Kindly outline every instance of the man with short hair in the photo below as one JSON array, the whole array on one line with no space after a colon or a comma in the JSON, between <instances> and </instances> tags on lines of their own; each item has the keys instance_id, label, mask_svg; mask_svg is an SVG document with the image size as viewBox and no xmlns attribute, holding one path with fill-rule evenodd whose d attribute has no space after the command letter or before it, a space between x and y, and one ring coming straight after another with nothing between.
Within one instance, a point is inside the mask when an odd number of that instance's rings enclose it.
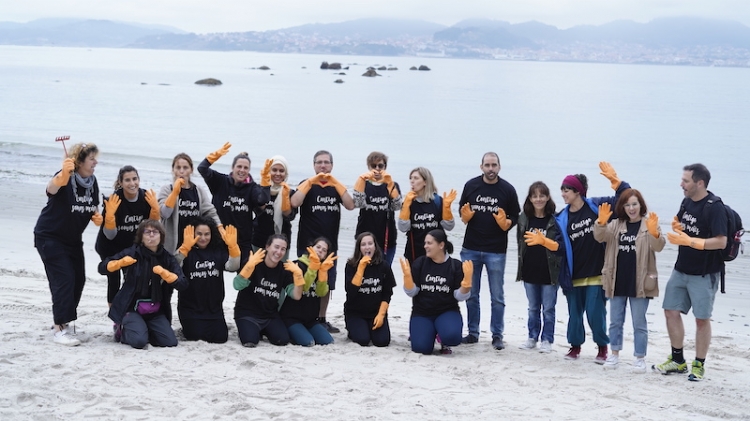
<instances>
[{"instance_id":1,"label":"man with short hair","mask_svg":"<svg viewBox=\"0 0 750 421\"><path fill-rule=\"evenodd\" d=\"M483 155L480 167L482 175L469 180L465 185L459 202L461 219L467 225L461 255L462 261L471 260L474 267L472 282L471 295L467 302L467 313L468 335L463 338L463 343L477 343L479 338L480 307L479 298L481 282L482 266L486 266L491 299L491 317L490 328L492 336L492 346L497 350L504 349L503 335L504 329L504 274L508 241L508 230L517 223L520 209L516 191L510 183L499 177L500 165L498 154L492 152L488 152Z\"/></svg>"},{"instance_id":2,"label":"man with short hair","mask_svg":"<svg viewBox=\"0 0 750 421\"><path fill-rule=\"evenodd\" d=\"M704 365L711 338L711 327L710 320L724 262L720 251L725 248L727 240L727 218L725 208L707 188L710 180L710 173L704 165L700 163L684 166L681 184L685 198L677 215L671 225L675 233L667 233L669 242L679 246L677 260L666 287L663 304L672 351L666 362L651 367L656 371L666 374L688 372L688 367L683 352L683 345L685 333L681 312L686 315L692 306L696 322L695 355L688 380L699 381L703 379L705 372Z\"/></svg>"},{"instance_id":3,"label":"man with short hair","mask_svg":"<svg viewBox=\"0 0 750 421\"><path fill-rule=\"evenodd\" d=\"M306 253L306 249L318 237L326 237L332 244L332 249L329 253L336 252L338 248L338 239L341 215L340 208L342 204L347 210L354 210L354 203L345 186L332 176L333 160L331 152L321 150L315 153L313 162L316 175L301 182L290 200L292 207L299 208L300 216L297 240L297 256L301 256ZM331 333L337 333L341 330L333 326L326 320L327 309L330 298L330 291L335 290L336 278L336 260L328 273L329 292L321 300L320 304L319 321Z\"/></svg>"}]
</instances>

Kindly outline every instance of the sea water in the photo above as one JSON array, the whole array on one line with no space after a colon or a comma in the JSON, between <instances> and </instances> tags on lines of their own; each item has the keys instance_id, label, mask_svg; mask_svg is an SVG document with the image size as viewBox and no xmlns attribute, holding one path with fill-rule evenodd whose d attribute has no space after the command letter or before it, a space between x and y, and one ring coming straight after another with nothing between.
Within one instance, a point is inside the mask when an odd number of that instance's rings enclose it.
<instances>
[{"instance_id":1,"label":"sea water","mask_svg":"<svg viewBox=\"0 0 750 421\"><path fill-rule=\"evenodd\" d=\"M119 167L130 163L141 171L142 187L156 188L171 181L170 164L175 153L188 152L196 163L228 141L234 144L229 154L213 166L228 173L232 155L248 151L256 180L264 160L278 153L287 157L292 185L312 174L313 153L322 148L334 153L334 175L349 187L365 169L366 154L377 149L389 155L388 171L407 190L409 170L420 165L430 168L440 191L461 190L465 181L480 174L479 165L483 152L496 151L501 159L501 175L515 186L522 202L530 184L538 179L548 183L560 208L559 186L565 174L582 173L589 177L589 196L612 195L608 180L599 175L598 161L610 161L621 178L641 190L650 209L660 214L664 230L683 197L679 184L683 165L702 161L712 172L711 188L750 222L750 196L746 192L750 127L750 70L736 68L496 61L401 57L378 57L220 52L0 46L0 182L29 182L42 186L61 165L63 145L53 140L58 136L71 135L68 146L75 142L95 142L101 151L96 172L103 193L109 193ZM398 67L373 78L361 77L368 66ZM350 69L333 71L319 69L321 61L338 62ZM195 85L194 81L209 77L220 79L224 85L213 87ZM431 71L411 71L409 66L429 65ZM264 64L271 70L257 70ZM345 212L352 219L357 212Z\"/></svg>"}]
</instances>

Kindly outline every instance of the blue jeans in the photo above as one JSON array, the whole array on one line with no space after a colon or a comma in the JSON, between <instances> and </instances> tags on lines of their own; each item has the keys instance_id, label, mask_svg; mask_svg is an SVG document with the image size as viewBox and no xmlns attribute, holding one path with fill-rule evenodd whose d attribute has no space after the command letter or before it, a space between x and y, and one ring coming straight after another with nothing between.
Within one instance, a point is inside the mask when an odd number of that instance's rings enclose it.
<instances>
[{"instance_id":1,"label":"blue jeans","mask_svg":"<svg viewBox=\"0 0 750 421\"><path fill-rule=\"evenodd\" d=\"M427 355L432 354L434 350L434 344L437 335L440 335L441 343L446 346L458 346L461 342L461 334L463 326L463 320L459 311L448 311L437 316L428 317L411 315L409 329L411 340L411 348L413 352L421 353Z\"/></svg>"},{"instance_id":2,"label":"blue jeans","mask_svg":"<svg viewBox=\"0 0 750 421\"><path fill-rule=\"evenodd\" d=\"M611 350L618 351L622 350L623 344L623 328L626 310L626 305L629 300L634 333L634 357L645 357L647 352L648 332L646 314L650 300L646 298L616 296L610 299L610 328Z\"/></svg>"},{"instance_id":3,"label":"blue jeans","mask_svg":"<svg viewBox=\"0 0 750 421\"><path fill-rule=\"evenodd\" d=\"M606 330L606 299L601 285L591 285L587 286L574 287L566 296L568 303L569 319L567 333L568 342L573 346L581 346L585 341L585 330L583 322L583 314L585 310L588 323L591 329L594 342L601 347L609 344L609 339Z\"/></svg>"},{"instance_id":4,"label":"blue jeans","mask_svg":"<svg viewBox=\"0 0 750 421\"><path fill-rule=\"evenodd\" d=\"M389 248L385 254L385 261L387 262L389 267L391 266L396 254L396 247L394 246Z\"/></svg>"},{"instance_id":5,"label":"blue jeans","mask_svg":"<svg viewBox=\"0 0 750 421\"><path fill-rule=\"evenodd\" d=\"M555 316L555 308L558 292L558 285L552 285L532 284L524 281L524 285L528 302L528 338L538 341L541 332L541 340L554 344ZM543 326L542 319L539 314L543 314Z\"/></svg>"},{"instance_id":6,"label":"blue jeans","mask_svg":"<svg viewBox=\"0 0 750 421\"><path fill-rule=\"evenodd\" d=\"M465 249L461 250L460 256L463 261L471 260L474 266L471 294L467 302L467 315L468 333L478 338L479 334L480 310L479 293L480 295L482 267L486 265L491 301L491 313L490 330L493 337L503 338L504 328L504 313L505 309L504 294L504 274L506 259L506 254L482 252Z\"/></svg>"},{"instance_id":7,"label":"blue jeans","mask_svg":"<svg viewBox=\"0 0 750 421\"><path fill-rule=\"evenodd\" d=\"M312 346L316 344L321 345L327 345L333 343L333 338L323 325L319 323L315 323L312 327L308 328L301 323L295 323L287 327L290 337L291 343L304 346Z\"/></svg>"}]
</instances>

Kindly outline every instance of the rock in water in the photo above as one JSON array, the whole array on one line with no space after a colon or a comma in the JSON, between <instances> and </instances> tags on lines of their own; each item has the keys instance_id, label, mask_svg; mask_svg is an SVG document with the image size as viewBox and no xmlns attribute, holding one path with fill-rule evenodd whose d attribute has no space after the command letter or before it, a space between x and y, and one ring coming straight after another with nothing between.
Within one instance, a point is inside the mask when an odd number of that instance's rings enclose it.
<instances>
[{"instance_id":1,"label":"rock in water","mask_svg":"<svg viewBox=\"0 0 750 421\"><path fill-rule=\"evenodd\" d=\"M425 65L420 65L418 69L418 70L423 71L430 71L431 69Z\"/></svg>"},{"instance_id":2,"label":"rock in water","mask_svg":"<svg viewBox=\"0 0 750 421\"><path fill-rule=\"evenodd\" d=\"M195 84L213 86L222 85L222 83L220 80L212 78L206 78L208 79L204 79L196 81Z\"/></svg>"},{"instance_id":3,"label":"rock in water","mask_svg":"<svg viewBox=\"0 0 750 421\"><path fill-rule=\"evenodd\" d=\"M362 76L369 77L381 76L381 75L377 73L375 69L368 69L364 74L363 72Z\"/></svg>"},{"instance_id":4,"label":"rock in water","mask_svg":"<svg viewBox=\"0 0 750 421\"><path fill-rule=\"evenodd\" d=\"M338 79L334 81L334 83L338 83L340 84L345 82L341 79Z\"/></svg>"}]
</instances>

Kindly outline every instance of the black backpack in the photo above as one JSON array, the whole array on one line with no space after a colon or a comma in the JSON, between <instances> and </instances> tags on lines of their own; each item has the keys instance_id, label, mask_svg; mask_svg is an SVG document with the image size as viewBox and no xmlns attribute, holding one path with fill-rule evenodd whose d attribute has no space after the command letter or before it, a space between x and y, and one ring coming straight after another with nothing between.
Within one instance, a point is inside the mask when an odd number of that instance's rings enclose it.
<instances>
[{"instance_id":1,"label":"black backpack","mask_svg":"<svg viewBox=\"0 0 750 421\"><path fill-rule=\"evenodd\" d=\"M730 207L723 202L721 198L709 192L709 197L707 202L703 209L704 221L707 217L710 206L716 203L721 204L726 212L727 220L727 242L725 248L719 251L724 262L734 261L739 254L744 254L744 247L742 243L742 237L745 233L740 215ZM721 278L721 292L725 294L725 269L722 267ZM685 198L681 204L680 215L685 212L685 201L690 199Z\"/></svg>"}]
</instances>

